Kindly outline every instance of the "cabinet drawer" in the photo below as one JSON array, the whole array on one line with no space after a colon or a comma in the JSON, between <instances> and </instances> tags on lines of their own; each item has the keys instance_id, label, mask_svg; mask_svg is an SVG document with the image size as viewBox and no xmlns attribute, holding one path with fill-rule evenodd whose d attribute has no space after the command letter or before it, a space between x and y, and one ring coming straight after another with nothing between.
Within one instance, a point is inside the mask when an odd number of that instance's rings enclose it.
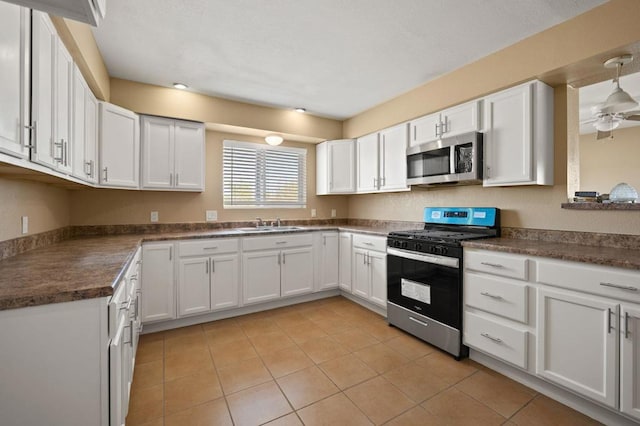
<instances>
[{"instance_id":1,"label":"cabinet drawer","mask_svg":"<svg viewBox=\"0 0 640 426\"><path fill-rule=\"evenodd\" d=\"M374 250L382 252L386 252L386 248L387 240L385 237L375 236L360 234L353 234L353 247L357 247L366 249L370 250Z\"/></svg>"},{"instance_id":2,"label":"cabinet drawer","mask_svg":"<svg viewBox=\"0 0 640 426\"><path fill-rule=\"evenodd\" d=\"M528 332L509 327L469 312L465 312L464 317L464 337L465 343L469 346L525 369L527 368L527 348Z\"/></svg>"},{"instance_id":3,"label":"cabinet drawer","mask_svg":"<svg viewBox=\"0 0 640 426\"><path fill-rule=\"evenodd\" d=\"M180 257L192 256L211 255L222 253L237 252L238 250L238 239L216 239L199 240L179 242L178 245L178 252Z\"/></svg>"},{"instance_id":4,"label":"cabinet drawer","mask_svg":"<svg viewBox=\"0 0 640 426\"><path fill-rule=\"evenodd\" d=\"M465 249L464 254L464 265L465 269L471 269L476 271L490 273L490 274L525 280L527 280L528 274L528 259L522 256L510 254L484 251L478 251Z\"/></svg>"},{"instance_id":5,"label":"cabinet drawer","mask_svg":"<svg viewBox=\"0 0 640 426\"><path fill-rule=\"evenodd\" d=\"M247 237L243 238L242 243L243 250L247 251L256 250L279 249L291 247L312 245L312 236L309 232L304 234L286 235L263 236L251 237Z\"/></svg>"},{"instance_id":6,"label":"cabinet drawer","mask_svg":"<svg viewBox=\"0 0 640 426\"><path fill-rule=\"evenodd\" d=\"M604 266L598 266L575 262L547 260L543 259L536 262L537 281L541 283L594 294L640 304L640 272Z\"/></svg>"},{"instance_id":7,"label":"cabinet drawer","mask_svg":"<svg viewBox=\"0 0 640 426\"><path fill-rule=\"evenodd\" d=\"M465 272L464 277L464 303L469 306L511 319L524 323L528 321L527 309L528 291L528 286L519 282L504 279L488 275Z\"/></svg>"}]
</instances>

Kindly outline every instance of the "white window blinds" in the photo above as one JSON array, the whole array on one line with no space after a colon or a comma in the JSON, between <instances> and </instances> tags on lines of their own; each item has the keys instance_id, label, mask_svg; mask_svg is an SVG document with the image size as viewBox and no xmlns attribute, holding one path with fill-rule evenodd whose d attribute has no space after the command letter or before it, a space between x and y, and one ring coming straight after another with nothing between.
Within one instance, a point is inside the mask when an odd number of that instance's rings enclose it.
<instances>
[{"instance_id":1,"label":"white window blinds","mask_svg":"<svg viewBox=\"0 0 640 426\"><path fill-rule=\"evenodd\" d=\"M223 191L224 207L297 207L304 208L306 204L306 149L267 146L253 143L225 140L223 144Z\"/></svg>"}]
</instances>

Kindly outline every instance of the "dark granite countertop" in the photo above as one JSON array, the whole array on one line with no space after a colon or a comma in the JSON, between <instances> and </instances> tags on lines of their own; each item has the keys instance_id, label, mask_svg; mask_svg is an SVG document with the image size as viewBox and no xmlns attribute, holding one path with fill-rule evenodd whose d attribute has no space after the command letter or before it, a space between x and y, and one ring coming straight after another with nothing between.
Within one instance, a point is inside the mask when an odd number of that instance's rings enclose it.
<instances>
[{"instance_id":1,"label":"dark granite countertop","mask_svg":"<svg viewBox=\"0 0 640 426\"><path fill-rule=\"evenodd\" d=\"M261 235L339 230L385 236L390 230L385 228L347 225L335 226L304 226L299 229L264 233L239 232L231 229L204 231L176 232L106 236L78 237L29 251L0 261L0 310L111 296L128 263L141 243L147 241L167 241L185 239L239 237Z\"/></svg>"},{"instance_id":2,"label":"dark granite countertop","mask_svg":"<svg viewBox=\"0 0 640 426\"><path fill-rule=\"evenodd\" d=\"M578 262L631 269L640 270L640 250L636 249L586 245L549 241L543 241L524 239L502 238L493 238L463 242L464 248L474 248L541 257L545 257Z\"/></svg>"}]
</instances>

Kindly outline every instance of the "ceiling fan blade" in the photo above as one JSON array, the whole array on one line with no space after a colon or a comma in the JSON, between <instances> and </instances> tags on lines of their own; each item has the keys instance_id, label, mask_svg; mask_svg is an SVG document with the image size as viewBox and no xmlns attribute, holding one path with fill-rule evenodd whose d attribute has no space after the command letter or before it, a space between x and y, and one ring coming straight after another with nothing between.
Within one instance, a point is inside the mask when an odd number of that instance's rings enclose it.
<instances>
[{"instance_id":1,"label":"ceiling fan blade","mask_svg":"<svg viewBox=\"0 0 640 426\"><path fill-rule=\"evenodd\" d=\"M640 115L628 115L630 116L625 116L625 120L638 121L640 121Z\"/></svg>"},{"instance_id":2,"label":"ceiling fan blade","mask_svg":"<svg viewBox=\"0 0 640 426\"><path fill-rule=\"evenodd\" d=\"M588 124L596 122L600 118L595 117L593 118L586 119L582 121L580 121L581 126L583 124Z\"/></svg>"},{"instance_id":3,"label":"ceiling fan blade","mask_svg":"<svg viewBox=\"0 0 640 426\"><path fill-rule=\"evenodd\" d=\"M612 132L610 131L597 131L597 135L596 139L598 140L606 138L611 136Z\"/></svg>"}]
</instances>

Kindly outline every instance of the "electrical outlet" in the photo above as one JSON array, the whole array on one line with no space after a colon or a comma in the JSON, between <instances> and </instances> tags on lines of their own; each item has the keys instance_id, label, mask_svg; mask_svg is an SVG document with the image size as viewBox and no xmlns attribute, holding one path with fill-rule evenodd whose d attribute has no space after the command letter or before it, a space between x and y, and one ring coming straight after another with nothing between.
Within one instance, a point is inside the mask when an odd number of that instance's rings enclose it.
<instances>
[{"instance_id":1,"label":"electrical outlet","mask_svg":"<svg viewBox=\"0 0 640 426\"><path fill-rule=\"evenodd\" d=\"M22 234L26 234L28 233L28 229L29 223L28 216L22 216L21 219L21 224Z\"/></svg>"},{"instance_id":2,"label":"electrical outlet","mask_svg":"<svg viewBox=\"0 0 640 426\"><path fill-rule=\"evenodd\" d=\"M153 223L158 222L159 218L159 216L158 211L151 211L150 216L150 221Z\"/></svg>"},{"instance_id":3,"label":"electrical outlet","mask_svg":"<svg viewBox=\"0 0 640 426\"><path fill-rule=\"evenodd\" d=\"M217 210L206 210L206 221L208 222L215 221L218 219Z\"/></svg>"},{"instance_id":4,"label":"electrical outlet","mask_svg":"<svg viewBox=\"0 0 640 426\"><path fill-rule=\"evenodd\" d=\"M311 209L311 217L313 218L317 217L317 210L314 208L315 209Z\"/></svg>"},{"instance_id":5,"label":"electrical outlet","mask_svg":"<svg viewBox=\"0 0 640 426\"><path fill-rule=\"evenodd\" d=\"M337 214L336 209L331 209L331 218L335 218Z\"/></svg>"}]
</instances>

